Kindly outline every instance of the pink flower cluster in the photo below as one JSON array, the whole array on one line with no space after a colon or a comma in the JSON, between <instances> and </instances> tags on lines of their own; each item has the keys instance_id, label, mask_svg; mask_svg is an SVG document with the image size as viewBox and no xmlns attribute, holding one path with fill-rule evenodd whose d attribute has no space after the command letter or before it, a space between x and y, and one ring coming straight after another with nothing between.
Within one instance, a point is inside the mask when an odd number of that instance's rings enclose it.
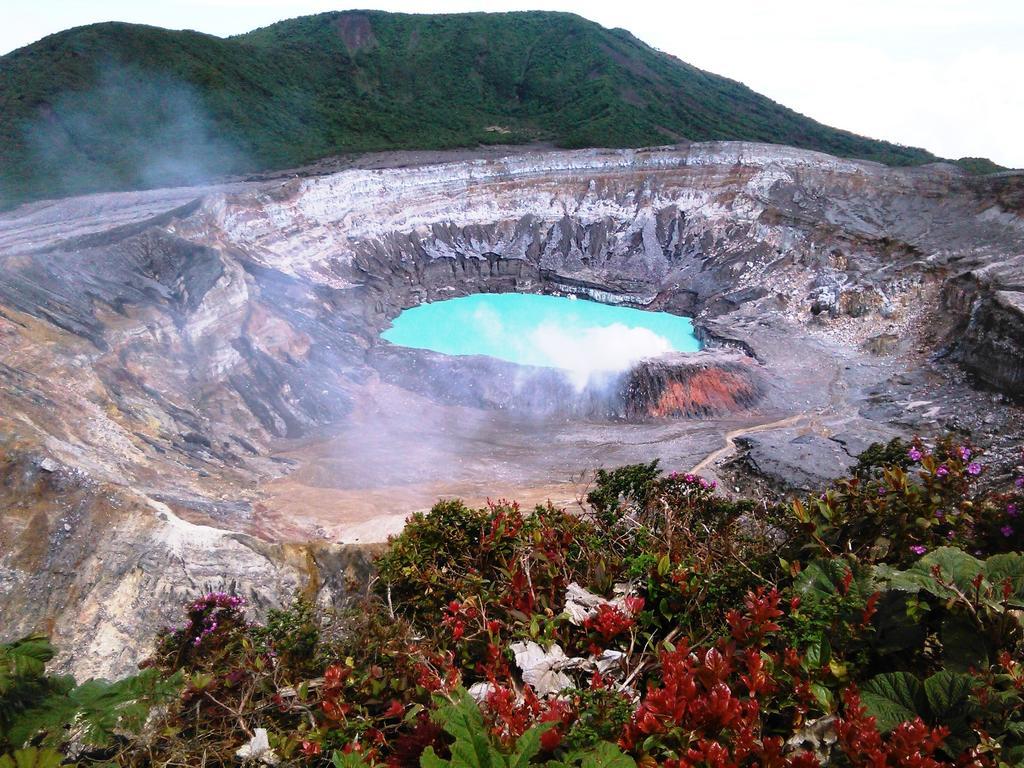
<instances>
[{"instance_id":1,"label":"pink flower cluster","mask_svg":"<svg viewBox=\"0 0 1024 768\"><path fill-rule=\"evenodd\" d=\"M220 618L227 614L234 613L245 605L245 600L241 597L223 592L211 592L193 601L188 607L188 611L190 618L183 629L186 633L197 630L199 631L191 641L193 646L199 646L205 638L217 630Z\"/></svg>"},{"instance_id":2,"label":"pink flower cluster","mask_svg":"<svg viewBox=\"0 0 1024 768\"><path fill-rule=\"evenodd\" d=\"M706 490L714 490L717 486L717 482L713 480L709 481L703 477L689 473L687 473L682 476L685 483L692 485L694 485Z\"/></svg>"}]
</instances>

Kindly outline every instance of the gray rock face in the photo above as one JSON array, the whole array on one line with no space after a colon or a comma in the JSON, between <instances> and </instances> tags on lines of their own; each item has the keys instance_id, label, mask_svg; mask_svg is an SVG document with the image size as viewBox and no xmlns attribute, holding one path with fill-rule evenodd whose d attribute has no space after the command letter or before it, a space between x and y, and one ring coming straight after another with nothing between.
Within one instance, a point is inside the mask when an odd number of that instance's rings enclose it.
<instances>
[{"instance_id":1,"label":"gray rock face","mask_svg":"<svg viewBox=\"0 0 1024 768\"><path fill-rule=\"evenodd\" d=\"M786 430L742 437L736 441L747 451L745 459L757 473L784 488L790 487L805 491L824 487L834 478L845 473L855 461L840 442L813 434L797 434Z\"/></svg>"},{"instance_id":2,"label":"gray rock face","mask_svg":"<svg viewBox=\"0 0 1024 768\"><path fill-rule=\"evenodd\" d=\"M818 484L842 472L852 457L830 436L893 423L899 432L946 418L946 404L920 406L914 393L891 392L899 374L942 347L989 385L1015 396L1021 388L1021 284L1016 260L1024 250L1024 176L972 178L948 166L896 169L764 144L717 143L641 150L548 152L390 167L386 157L372 166L306 178L280 177L214 187L99 195L27 206L0 216L0 450L11 481L0 488L0 624L8 635L36 626L53 629L64 646L88 649L76 661L79 673L123 672L146 651L142 639L171 618L181 595L208 588L233 588L271 604L305 586L325 600L344 599L338 567L365 568L365 554L309 540L346 526L383 537L376 514L398 517L443 493L476 493L492 473L504 492L551 498L556 480L606 462L664 457L692 467L730 434L757 427L750 462L788 487ZM715 351L685 362L655 361L587 393L569 389L558 376L479 359L461 361L389 347L378 334L404 307L480 291L555 292L694 316L696 329ZM436 431L464 429L473 450L421 451L422 494L409 493L410 479L385 471L414 455L390 456L380 425L396 431L413 421L431 428L405 434L405 445L420 447ZM436 484L440 454L461 485ZM784 435L770 425L798 423L805 431ZM357 495L375 512L350 512Z\"/></svg>"},{"instance_id":3,"label":"gray rock face","mask_svg":"<svg viewBox=\"0 0 1024 768\"><path fill-rule=\"evenodd\" d=\"M1024 254L970 271L950 280L944 291L945 305L963 318L951 336L952 355L981 382L1018 400L1024 401Z\"/></svg>"}]
</instances>

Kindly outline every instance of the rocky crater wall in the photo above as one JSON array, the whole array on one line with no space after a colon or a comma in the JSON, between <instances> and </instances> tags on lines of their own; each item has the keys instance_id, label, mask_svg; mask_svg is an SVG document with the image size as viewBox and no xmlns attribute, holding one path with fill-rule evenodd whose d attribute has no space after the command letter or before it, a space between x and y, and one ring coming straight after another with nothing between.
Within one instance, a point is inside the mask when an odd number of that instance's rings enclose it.
<instances>
[{"instance_id":1,"label":"rocky crater wall","mask_svg":"<svg viewBox=\"0 0 1024 768\"><path fill-rule=\"evenodd\" d=\"M1003 392L1020 393L1020 283L995 267L1024 252L1020 178L1010 176L976 179L947 166L895 169L775 146L718 142L654 149L532 153L499 158L348 170L302 179L287 176L215 187L100 195L34 204L0 215L0 449L8 466L4 497L19 510L0 519L0 621L6 634L34 626L56 629L60 639L86 649L79 673L124 672L146 649L128 640L149 637L184 591L231 586L281 602L319 573L324 601L345 595L306 559L344 557L281 542L260 483L303 469L286 447L346 427L381 386L423 397L424 406L560 408L557 385L485 362L449 360L390 349L378 334L401 310L418 303L481 291L556 291L692 315L704 336L751 353L641 366L623 386L577 400L580 414L639 422L699 418L705 444L721 414L760 409L769 418L856 419L856 394L870 384L888 392L884 354L864 364L860 345L883 332L934 352L912 333L944 314L962 329L954 357ZM599 423L580 443L609 450L626 441ZM635 426L625 457L639 457L658 427ZM946 308L942 314L929 289L950 277ZM802 451L823 439L797 436Z\"/></svg>"}]
</instances>

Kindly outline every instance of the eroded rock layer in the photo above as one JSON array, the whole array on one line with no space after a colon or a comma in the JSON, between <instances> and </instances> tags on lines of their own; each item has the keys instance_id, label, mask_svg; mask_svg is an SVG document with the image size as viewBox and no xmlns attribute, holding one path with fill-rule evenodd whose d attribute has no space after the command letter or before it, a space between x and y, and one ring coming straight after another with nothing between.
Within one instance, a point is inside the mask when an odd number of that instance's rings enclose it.
<instances>
[{"instance_id":1,"label":"eroded rock layer","mask_svg":"<svg viewBox=\"0 0 1024 768\"><path fill-rule=\"evenodd\" d=\"M981 382L1018 400L1024 401L1024 254L973 269L948 281L943 292L944 303L958 321L951 337L951 354Z\"/></svg>"}]
</instances>

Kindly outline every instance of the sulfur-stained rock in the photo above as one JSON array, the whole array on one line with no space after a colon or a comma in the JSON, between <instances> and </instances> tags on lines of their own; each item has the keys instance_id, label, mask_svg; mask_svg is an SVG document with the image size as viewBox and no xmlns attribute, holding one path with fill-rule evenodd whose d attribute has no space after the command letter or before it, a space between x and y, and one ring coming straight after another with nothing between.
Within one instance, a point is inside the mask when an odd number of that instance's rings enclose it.
<instances>
[{"instance_id":1,"label":"sulfur-stained rock","mask_svg":"<svg viewBox=\"0 0 1024 768\"><path fill-rule=\"evenodd\" d=\"M750 409L757 404L764 392L763 375L755 361L739 352L718 350L692 354L674 354L642 362L629 372L623 386L626 416L630 418L706 418L733 414Z\"/></svg>"}]
</instances>

